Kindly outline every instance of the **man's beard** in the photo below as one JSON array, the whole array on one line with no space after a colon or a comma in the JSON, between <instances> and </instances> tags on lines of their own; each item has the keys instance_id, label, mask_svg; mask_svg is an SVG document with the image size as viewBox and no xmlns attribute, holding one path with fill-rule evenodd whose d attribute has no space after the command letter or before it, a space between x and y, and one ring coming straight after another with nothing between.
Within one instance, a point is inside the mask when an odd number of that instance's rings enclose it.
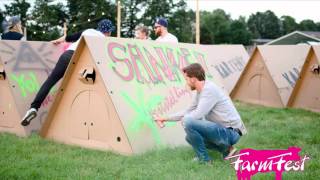
<instances>
[{"instance_id":1,"label":"man's beard","mask_svg":"<svg viewBox=\"0 0 320 180\"><path fill-rule=\"evenodd\" d=\"M162 35L161 34L161 31L157 31L154 33L158 36Z\"/></svg>"}]
</instances>

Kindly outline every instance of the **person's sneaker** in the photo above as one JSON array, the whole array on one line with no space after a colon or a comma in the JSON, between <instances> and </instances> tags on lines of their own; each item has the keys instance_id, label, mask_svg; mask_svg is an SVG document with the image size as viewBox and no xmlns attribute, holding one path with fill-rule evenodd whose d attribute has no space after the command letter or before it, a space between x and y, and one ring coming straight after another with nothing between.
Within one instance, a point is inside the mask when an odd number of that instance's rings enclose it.
<instances>
[{"instance_id":1,"label":"person's sneaker","mask_svg":"<svg viewBox=\"0 0 320 180\"><path fill-rule=\"evenodd\" d=\"M212 160L206 161L200 161L198 157L194 157L192 160L192 162L196 162L201 164L210 165L210 167L213 163L213 161Z\"/></svg>"},{"instance_id":2,"label":"person's sneaker","mask_svg":"<svg viewBox=\"0 0 320 180\"><path fill-rule=\"evenodd\" d=\"M192 162L199 162L199 158L198 157L194 157L192 160Z\"/></svg>"},{"instance_id":3,"label":"person's sneaker","mask_svg":"<svg viewBox=\"0 0 320 180\"><path fill-rule=\"evenodd\" d=\"M26 113L22 120L21 125L24 126L28 126L30 124L31 120L33 120L37 115L37 110L34 108L30 108Z\"/></svg>"},{"instance_id":4,"label":"person's sneaker","mask_svg":"<svg viewBox=\"0 0 320 180\"><path fill-rule=\"evenodd\" d=\"M231 159L229 158L237 154L237 149L232 146L228 149L228 150L224 155L224 159L226 160L227 159Z\"/></svg>"},{"instance_id":5,"label":"person's sneaker","mask_svg":"<svg viewBox=\"0 0 320 180\"><path fill-rule=\"evenodd\" d=\"M202 163L205 165L209 166L213 166L213 161L211 160L207 161L203 161Z\"/></svg>"}]
</instances>

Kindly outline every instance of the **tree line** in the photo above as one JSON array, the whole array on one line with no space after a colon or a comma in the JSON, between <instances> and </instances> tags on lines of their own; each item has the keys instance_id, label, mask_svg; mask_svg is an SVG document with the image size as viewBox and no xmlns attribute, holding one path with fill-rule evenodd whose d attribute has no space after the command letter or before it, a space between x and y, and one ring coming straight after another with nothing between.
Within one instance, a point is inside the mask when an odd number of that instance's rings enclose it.
<instances>
[{"instance_id":1,"label":"tree line","mask_svg":"<svg viewBox=\"0 0 320 180\"><path fill-rule=\"evenodd\" d=\"M27 40L46 41L51 40L60 36L62 32L61 27L65 21L68 25L68 33L77 32L87 28L94 28L97 22L103 18L108 18L116 24L117 6L115 0L97 0L93 1L81 0L66 0L66 4L58 3L53 0L36 0L32 6L27 0L14 0L10 4L6 4L3 9L0 9L0 23L7 16L19 15L22 21L22 25L27 28ZM247 19L241 16L237 19L232 19L228 13L221 9L217 9L212 11L200 11L200 42L203 44L237 44L250 45L253 39L274 39L296 30L305 31L320 31L320 22L315 22L309 19L304 20L299 23L291 16L285 16L277 17L272 11L258 12L250 15ZM156 38L151 29L157 17L164 17L168 19L169 25L169 32L177 36L180 42L191 43L195 43L195 12L187 7L186 0L122 0L121 25L121 37L130 38L134 36L134 31L136 26L142 24L148 26L150 30L152 39Z\"/></svg>"}]
</instances>

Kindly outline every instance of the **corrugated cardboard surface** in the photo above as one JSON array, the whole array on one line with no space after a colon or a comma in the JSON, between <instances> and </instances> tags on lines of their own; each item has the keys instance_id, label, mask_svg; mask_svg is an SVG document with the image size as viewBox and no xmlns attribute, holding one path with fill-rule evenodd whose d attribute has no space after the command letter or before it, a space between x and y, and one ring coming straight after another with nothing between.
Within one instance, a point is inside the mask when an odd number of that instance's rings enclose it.
<instances>
[{"instance_id":1,"label":"corrugated cardboard surface","mask_svg":"<svg viewBox=\"0 0 320 180\"><path fill-rule=\"evenodd\" d=\"M255 49L250 59L241 75L239 80L231 93L231 97L234 99L250 103L276 107L283 107L283 104L279 95L278 90L274 81L273 80L261 54L258 48Z\"/></svg>"},{"instance_id":2,"label":"corrugated cardboard surface","mask_svg":"<svg viewBox=\"0 0 320 180\"><path fill-rule=\"evenodd\" d=\"M207 62L209 69L210 72L215 75L221 78L222 83L224 86L227 92L230 93L234 87L239 78L241 73L246 65L249 59L249 56L245 49L243 45L204 45L204 47L208 53Z\"/></svg>"},{"instance_id":3,"label":"corrugated cardboard surface","mask_svg":"<svg viewBox=\"0 0 320 180\"><path fill-rule=\"evenodd\" d=\"M307 59L304 64L299 78L294 88L291 96L290 97L288 104L289 107L301 108L306 109L313 111L320 112L320 75L312 72L312 66L315 65L319 65L320 63L320 46L313 46Z\"/></svg>"},{"instance_id":4,"label":"corrugated cardboard surface","mask_svg":"<svg viewBox=\"0 0 320 180\"><path fill-rule=\"evenodd\" d=\"M1 84L9 87L13 98L11 102L4 102L9 105L11 110L15 109L18 114L14 117L6 117L6 120L15 122L13 129L21 129L20 124L21 119L29 108L32 101L44 81L54 67L59 57L64 52L64 45L54 45L49 42L21 41L12 41L0 40L0 57L6 73L8 82L7 84ZM22 129L26 132L16 132L20 135L26 135L33 131L39 130L42 122L46 119L48 111L55 95L54 89L46 99L38 113L38 117L32 121L30 125ZM12 132L12 131L5 128L2 130Z\"/></svg>"},{"instance_id":5,"label":"corrugated cardboard surface","mask_svg":"<svg viewBox=\"0 0 320 180\"><path fill-rule=\"evenodd\" d=\"M285 107L287 103L290 95L295 84L295 82L298 77L303 64L307 57L308 53L311 47L307 45L273 45L271 46L258 46L258 48L268 69L270 73L272 78L276 85L282 101Z\"/></svg>"}]
</instances>

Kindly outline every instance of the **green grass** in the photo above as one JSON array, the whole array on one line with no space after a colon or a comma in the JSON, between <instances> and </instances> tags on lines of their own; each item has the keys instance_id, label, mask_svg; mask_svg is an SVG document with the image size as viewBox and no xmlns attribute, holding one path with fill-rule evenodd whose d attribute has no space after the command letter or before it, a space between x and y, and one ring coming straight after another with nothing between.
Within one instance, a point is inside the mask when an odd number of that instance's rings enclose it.
<instances>
[{"instance_id":1,"label":"green grass","mask_svg":"<svg viewBox=\"0 0 320 180\"><path fill-rule=\"evenodd\" d=\"M38 135L34 134L30 137L26 138L22 138L5 133L0 133L0 179L176 179L220 179L224 180L229 179L236 179L235 171L227 161L223 161L219 153L214 152L210 152L211 156L215 159L213 166L209 166L192 162L191 160L194 154L190 147L181 147L173 149L162 149L151 151L141 155L129 156L123 156L108 152L85 149L78 147L65 145L42 139ZM285 149L291 146L298 146L302 148L302 155L306 154L311 156L311 160L307 161L303 172L283 172L283 179L320 179L320 114L302 110L269 108L244 104L236 103L244 122L247 127L249 134L243 137L237 145L238 148L270 149ZM251 179L274 179L274 173L255 174Z\"/></svg>"}]
</instances>

